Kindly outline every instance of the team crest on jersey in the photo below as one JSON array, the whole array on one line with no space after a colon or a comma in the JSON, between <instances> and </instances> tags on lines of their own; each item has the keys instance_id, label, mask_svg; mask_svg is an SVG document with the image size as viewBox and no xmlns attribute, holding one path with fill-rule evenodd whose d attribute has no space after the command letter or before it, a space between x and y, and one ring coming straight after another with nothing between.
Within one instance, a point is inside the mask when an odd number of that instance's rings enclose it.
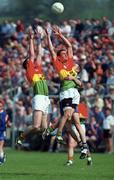
<instances>
[{"instance_id":1,"label":"team crest on jersey","mask_svg":"<svg viewBox=\"0 0 114 180\"><path fill-rule=\"evenodd\" d=\"M45 79L43 75L41 74L34 74L33 78L33 82L35 82L40 81Z\"/></svg>"},{"instance_id":2,"label":"team crest on jersey","mask_svg":"<svg viewBox=\"0 0 114 180\"><path fill-rule=\"evenodd\" d=\"M71 76L76 77L77 75L77 73L73 67L71 71L70 71L63 69L61 70L59 74L60 74L60 77L62 80L69 76Z\"/></svg>"}]
</instances>

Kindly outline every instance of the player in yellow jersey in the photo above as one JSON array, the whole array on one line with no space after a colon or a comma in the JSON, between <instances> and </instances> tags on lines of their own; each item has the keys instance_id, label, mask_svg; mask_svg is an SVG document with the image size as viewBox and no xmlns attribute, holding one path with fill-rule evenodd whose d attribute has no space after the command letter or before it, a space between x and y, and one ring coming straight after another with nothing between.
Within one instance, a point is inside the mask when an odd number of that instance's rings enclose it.
<instances>
[{"instance_id":1,"label":"player in yellow jersey","mask_svg":"<svg viewBox=\"0 0 114 180\"><path fill-rule=\"evenodd\" d=\"M29 57L23 62L23 66L26 71L26 75L27 79L32 87L33 87L33 97L32 101L33 117L33 123L32 127L30 127L23 133L22 133L17 142L19 144L21 144L23 139L30 133L35 132L43 132L47 127L47 118L48 110L50 102L48 95L48 88L46 80L43 74L42 67L42 57L41 52L42 52L40 35L38 33L36 29L37 43L37 53L35 56L34 38L35 40L34 34L32 28L29 31Z\"/></svg>"},{"instance_id":2,"label":"player in yellow jersey","mask_svg":"<svg viewBox=\"0 0 114 180\"><path fill-rule=\"evenodd\" d=\"M60 141L58 142L63 141L62 134L63 127L65 126L65 123L73 118L74 123L80 135L83 145L83 150L81 150L81 154L80 158L82 159L86 157L87 155L88 150L86 140L85 135L80 123L79 115L77 107L79 103L80 99L80 95L78 91L78 86L81 86L81 84L80 80L77 79L77 74L74 69L75 68L75 64L73 59L73 55L72 46L71 44L66 37L63 36L58 27L57 27L53 29L53 30L57 37L63 41L66 46L66 48L65 49L61 49L56 53L51 40L50 35L46 29L46 31L47 39L49 48L52 58L53 65L58 73L60 77L61 82L60 89L60 105L63 112L62 117L59 124L57 135L57 140Z\"/></svg>"}]
</instances>

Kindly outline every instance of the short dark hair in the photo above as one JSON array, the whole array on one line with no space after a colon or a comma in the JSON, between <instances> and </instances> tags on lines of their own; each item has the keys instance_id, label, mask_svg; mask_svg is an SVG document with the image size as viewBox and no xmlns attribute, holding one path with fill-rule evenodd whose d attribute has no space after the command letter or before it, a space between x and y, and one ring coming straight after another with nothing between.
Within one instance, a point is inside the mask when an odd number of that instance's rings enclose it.
<instances>
[{"instance_id":1,"label":"short dark hair","mask_svg":"<svg viewBox=\"0 0 114 180\"><path fill-rule=\"evenodd\" d=\"M23 63L23 68L26 69L27 69L27 65L29 57L26 57Z\"/></svg>"},{"instance_id":2,"label":"short dark hair","mask_svg":"<svg viewBox=\"0 0 114 180\"><path fill-rule=\"evenodd\" d=\"M112 111L108 106L107 108L106 106L105 111L110 111L111 112Z\"/></svg>"},{"instance_id":3,"label":"short dark hair","mask_svg":"<svg viewBox=\"0 0 114 180\"><path fill-rule=\"evenodd\" d=\"M57 51L57 56L59 56L62 51L66 51L66 49L61 49Z\"/></svg>"}]
</instances>

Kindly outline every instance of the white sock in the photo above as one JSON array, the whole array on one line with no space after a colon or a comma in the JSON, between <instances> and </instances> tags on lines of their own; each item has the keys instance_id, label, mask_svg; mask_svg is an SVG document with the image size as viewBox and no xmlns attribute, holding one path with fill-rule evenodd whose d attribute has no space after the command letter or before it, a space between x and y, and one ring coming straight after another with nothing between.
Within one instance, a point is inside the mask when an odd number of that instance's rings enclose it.
<instances>
[{"instance_id":1,"label":"white sock","mask_svg":"<svg viewBox=\"0 0 114 180\"><path fill-rule=\"evenodd\" d=\"M4 156L4 152L2 150L0 153L0 157L3 158Z\"/></svg>"},{"instance_id":2,"label":"white sock","mask_svg":"<svg viewBox=\"0 0 114 180\"><path fill-rule=\"evenodd\" d=\"M87 158L89 162L90 161L93 159L90 157Z\"/></svg>"}]
</instances>

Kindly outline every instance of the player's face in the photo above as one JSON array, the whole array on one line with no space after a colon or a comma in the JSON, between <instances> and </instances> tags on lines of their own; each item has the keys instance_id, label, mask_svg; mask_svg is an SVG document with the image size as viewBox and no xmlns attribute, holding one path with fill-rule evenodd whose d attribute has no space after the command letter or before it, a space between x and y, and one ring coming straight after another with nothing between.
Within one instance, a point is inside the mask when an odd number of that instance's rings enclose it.
<instances>
[{"instance_id":1,"label":"player's face","mask_svg":"<svg viewBox=\"0 0 114 180\"><path fill-rule=\"evenodd\" d=\"M36 62L34 65L35 72L38 72L38 64Z\"/></svg>"},{"instance_id":2,"label":"player's face","mask_svg":"<svg viewBox=\"0 0 114 180\"><path fill-rule=\"evenodd\" d=\"M67 51L61 51L59 57L60 55L60 58L62 62L66 62L68 57L67 55Z\"/></svg>"}]
</instances>

